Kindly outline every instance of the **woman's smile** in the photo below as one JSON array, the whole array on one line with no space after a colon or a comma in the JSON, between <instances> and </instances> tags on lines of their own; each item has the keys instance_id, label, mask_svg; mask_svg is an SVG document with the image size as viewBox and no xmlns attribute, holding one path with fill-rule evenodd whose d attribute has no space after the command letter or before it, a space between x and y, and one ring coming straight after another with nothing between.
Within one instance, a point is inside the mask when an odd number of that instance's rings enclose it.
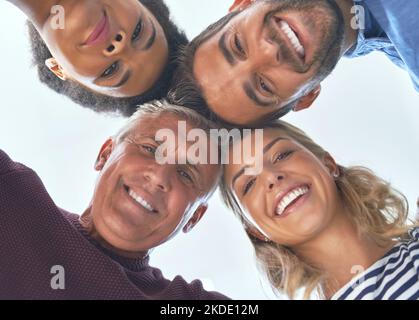
<instances>
[{"instance_id":1,"label":"woman's smile","mask_svg":"<svg viewBox=\"0 0 419 320\"><path fill-rule=\"evenodd\" d=\"M310 195L310 184L304 184L296 187L290 187L287 191L281 192L276 196L273 209L274 217L282 219L297 211L306 201Z\"/></svg>"}]
</instances>

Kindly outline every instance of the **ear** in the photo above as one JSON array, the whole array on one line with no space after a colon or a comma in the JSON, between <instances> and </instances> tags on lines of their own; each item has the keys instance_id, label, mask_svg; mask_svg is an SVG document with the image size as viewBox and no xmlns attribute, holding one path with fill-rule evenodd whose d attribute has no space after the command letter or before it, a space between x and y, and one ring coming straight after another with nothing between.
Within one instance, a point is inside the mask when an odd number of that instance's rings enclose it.
<instances>
[{"instance_id":1,"label":"ear","mask_svg":"<svg viewBox=\"0 0 419 320\"><path fill-rule=\"evenodd\" d=\"M254 0L235 0L233 5L230 7L229 12L238 11L242 10L246 8L254 2Z\"/></svg>"},{"instance_id":2,"label":"ear","mask_svg":"<svg viewBox=\"0 0 419 320\"><path fill-rule=\"evenodd\" d=\"M45 65L49 68L49 70L53 73L60 79L64 81L66 81L68 78L65 74L61 66L62 65L59 65L55 58L50 58L45 61Z\"/></svg>"},{"instance_id":3,"label":"ear","mask_svg":"<svg viewBox=\"0 0 419 320\"><path fill-rule=\"evenodd\" d=\"M338 178L340 175L340 171L339 167L333 157L328 153L326 153L323 160L324 164L330 173L334 178Z\"/></svg>"},{"instance_id":4,"label":"ear","mask_svg":"<svg viewBox=\"0 0 419 320\"><path fill-rule=\"evenodd\" d=\"M299 99L298 103L296 105L293 110L296 112L309 108L314 102L317 99L321 92L321 85L318 85L316 88L311 91L306 95Z\"/></svg>"},{"instance_id":5,"label":"ear","mask_svg":"<svg viewBox=\"0 0 419 320\"><path fill-rule=\"evenodd\" d=\"M183 232L186 233L190 232L198 223L203 217L206 212L208 208L208 205L206 204L201 204L195 212L191 219L188 222L183 229Z\"/></svg>"},{"instance_id":6,"label":"ear","mask_svg":"<svg viewBox=\"0 0 419 320\"><path fill-rule=\"evenodd\" d=\"M96 171L101 171L105 165L111 154L113 150L114 144L112 139L108 139L102 146L95 163L95 165L94 167Z\"/></svg>"}]
</instances>

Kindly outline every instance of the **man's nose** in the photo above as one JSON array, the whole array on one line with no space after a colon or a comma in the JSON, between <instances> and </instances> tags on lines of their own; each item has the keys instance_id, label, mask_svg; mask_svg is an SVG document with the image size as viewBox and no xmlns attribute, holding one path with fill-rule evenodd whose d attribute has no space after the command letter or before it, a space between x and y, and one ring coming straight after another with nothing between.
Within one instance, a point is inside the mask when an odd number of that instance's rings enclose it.
<instances>
[{"instance_id":1,"label":"man's nose","mask_svg":"<svg viewBox=\"0 0 419 320\"><path fill-rule=\"evenodd\" d=\"M109 57L112 56L120 54L124 50L127 45L127 34L123 31L119 31L116 35L111 41L111 42L108 47L104 50L104 54Z\"/></svg>"},{"instance_id":2,"label":"man's nose","mask_svg":"<svg viewBox=\"0 0 419 320\"><path fill-rule=\"evenodd\" d=\"M257 59L256 60L260 67L273 66L277 66L281 63L280 59L279 50L279 44L268 38L263 38L259 43L259 47L257 50L256 55Z\"/></svg>"},{"instance_id":3,"label":"man's nose","mask_svg":"<svg viewBox=\"0 0 419 320\"><path fill-rule=\"evenodd\" d=\"M170 175L169 165L158 165L148 169L144 174L145 181L146 185L145 187L149 189L148 191L153 192L159 191L164 192L168 192L171 190Z\"/></svg>"}]
</instances>

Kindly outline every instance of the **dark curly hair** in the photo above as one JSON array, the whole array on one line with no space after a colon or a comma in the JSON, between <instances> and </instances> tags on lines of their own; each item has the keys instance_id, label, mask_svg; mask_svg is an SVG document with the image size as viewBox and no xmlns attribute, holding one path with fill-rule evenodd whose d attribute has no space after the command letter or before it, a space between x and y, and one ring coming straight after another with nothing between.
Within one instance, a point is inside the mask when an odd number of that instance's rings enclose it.
<instances>
[{"instance_id":1,"label":"dark curly hair","mask_svg":"<svg viewBox=\"0 0 419 320\"><path fill-rule=\"evenodd\" d=\"M139 0L157 19L163 29L169 45L169 61L162 74L153 87L146 92L137 96L126 98L116 98L96 93L87 89L81 85L73 81L63 81L56 77L48 68L45 64L46 60L52 57L52 55L39 33L31 22L27 22L31 45L31 49L33 57L33 64L37 70L40 81L56 92L68 97L74 102L82 106L93 110L100 113L116 113L128 117L134 113L139 105L152 100L162 98L166 96L174 73L177 65L177 58L181 47L187 45L188 40L184 32L179 29L171 19L169 9L163 0Z\"/></svg>"}]
</instances>

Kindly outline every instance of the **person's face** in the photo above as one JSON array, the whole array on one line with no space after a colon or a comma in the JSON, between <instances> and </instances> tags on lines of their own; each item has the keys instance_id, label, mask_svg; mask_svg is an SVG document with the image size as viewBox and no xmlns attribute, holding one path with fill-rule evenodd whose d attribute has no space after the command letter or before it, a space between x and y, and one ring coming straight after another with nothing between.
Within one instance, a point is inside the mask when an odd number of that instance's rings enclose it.
<instances>
[{"instance_id":1,"label":"person's face","mask_svg":"<svg viewBox=\"0 0 419 320\"><path fill-rule=\"evenodd\" d=\"M45 62L56 75L65 80L72 80L97 93L115 97L130 97L142 94L151 88L161 75L168 60L168 43L161 25L145 6L137 0L126 0L122 1L108 0L95 0L83 1L65 0L60 3L64 9L64 29L58 29L51 27L56 25L58 15L51 15L41 32L42 36L54 58Z\"/></svg>"},{"instance_id":2,"label":"person's face","mask_svg":"<svg viewBox=\"0 0 419 320\"><path fill-rule=\"evenodd\" d=\"M319 83L332 71L340 57L343 41L344 26L342 13L336 5L331 5L329 0L300 1L296 0L272 0L270 1L258 1L234 17L219 31L197 49L194 59L194 74L212 111L224 120L236 124L244 125L253 123L289 104L298 101L296 111L307 107L316 99L319 92Z\"/></svg>"},{"instance_id":3,"label":"person's face","mask_svg":"<svg viewBox=\"0 0 419 320\"><path fill-rule=\"evenodd\" d=\"M256 226L250 226L248 231L262 239L262 233L275 243L288 246L297 246L313 239L323 231L333 218L340 203L338 192L333 176L338 169L332 158L327 154L321 161L312 153L277 129L264 129L264 164L262 173L257 176L244 176L242 169L247 165L254 166L253 160L244 154L243 162L238 165L230 164L226 166L224 177L226 184L242 207L243 211L250 215ZM231 147L230 152L240 152L242 148L239 142ZM249 143L251 135L244 137L243 143Z\"/></svg>"},{"instance_id":4,"label":"person's face","mask_svg":"<svg viewBox=\"0 0 419 320\"><path fill-rule=\"evenodd\" d=\"M155 141L156 132L163 128L177 132L178 120L176 116L166 114L156 119L152 118L144 118L138 121L125 138L117 144L110 139L103 147L97 161L96 169L101 171L91 207L91 214L94 226L101 238L113 247L128 252L143 252L155 247L171 238L181 229L187 232L197 223L205 212L207 207L204 202L204 198L216 184L220 169L219 165L207 165L203 164L193 165L161 165L157 163L155 153L160 143ZM175 146L175 154L185 152L179 144ZM192 128L187 124L187 133Z\"/></svg>"}]
</instances>

